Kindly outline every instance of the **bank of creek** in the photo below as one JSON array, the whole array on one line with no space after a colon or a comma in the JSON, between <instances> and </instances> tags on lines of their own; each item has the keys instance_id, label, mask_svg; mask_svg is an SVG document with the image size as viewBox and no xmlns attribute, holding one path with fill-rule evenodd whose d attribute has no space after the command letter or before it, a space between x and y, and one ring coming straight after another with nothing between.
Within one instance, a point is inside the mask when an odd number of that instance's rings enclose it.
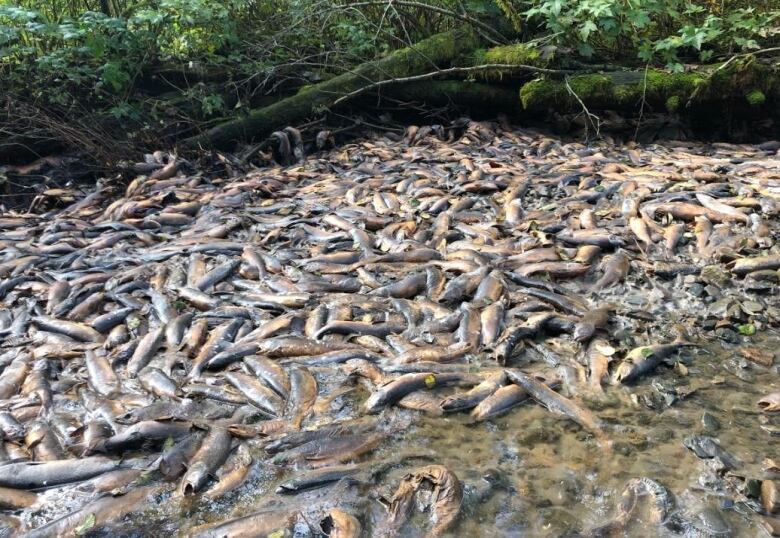
<instances>
[{"instance_id":1,"label":"bank of creek","mask_svg":"<svg viewBox=\"0 0 780 538\"><path fill-rule=\"evenodd\" d=\"M780 533L780 385L774 351L778 349L780 142L752 145L667 141L646 145L585 144L488 122L471 122L458 131L410 127L403 137L377 135L283 166L208 176L167 154L149 155L127 186L108 181L40 214L6 212L0 219L0 339L0 487L0 535L17 536L760 536Z\"/></svg>"}]
</instances>

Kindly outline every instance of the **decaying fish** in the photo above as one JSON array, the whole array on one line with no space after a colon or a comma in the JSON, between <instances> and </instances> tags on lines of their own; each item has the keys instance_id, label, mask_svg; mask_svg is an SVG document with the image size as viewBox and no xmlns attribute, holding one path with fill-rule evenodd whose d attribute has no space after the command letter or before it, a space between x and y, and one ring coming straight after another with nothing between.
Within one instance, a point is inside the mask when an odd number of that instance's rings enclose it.
<instances>
[{"instance_id":1,"label":"decaying fish","mask_svg":"<svg viewBox=\"0 0 780 538\"><path fill-rule=\"evenodd\" d=\"M632 518L637 517L637 512L645 505L647 511L643 514L645 523L657 527L665 522L674 508L674 500L669 491L661 484L651 479L644 477L632 479L627 483L620 497L613 520L604 526L592 530L588 534L595 537L609 536L624 530L631 522Z\"/></svg>"},{"instance_id":2,"label":"decaying fish","mask_svg":"<svg viewBox=\"0 0 780 538\"><path fill-rule=\"evenodd\" d=\"M413 498L423 486L432 487L432 492L429 506L431 526L429 532L431 536L439 536L451 528L459 514L463 495L463 487L457 476L444 466L438 465L431 465L416 470L405 476L395 493L388 501L386 518L381 524L377 532L377 536L392 536L397 534L410 516L413 506Z\"/></svg>"},{"instance_id":3,"label":"decaying fish","mask_svg":"<svg viewBox=\"0 0 780 538\"><path fill-rule=\"evenodd\" d=\"M209 500L257 489L253 512L210 512L204 517L224 519L183 532L192 536L301 535L359 536L402 533L416 505L431 516L426 534L457 533L456 518L483 476L481 465L496 455L496 465L511 465L504 449L461 459L457 470L465 485L446 467L430 465L405 474L383 518L369 512L365 494L385 473L374 473L378 458L402 450L430 462L443 439L499 440L550 412L568 417L609 447L600 411L620 449L632 450L648 423L632 423L633 404L615 409L625 396L656 410L700 389L740 391L741 386L699 378L722 366L743 379L773 376L772 354L748 350L764 348L780 324L778 230L777 142L755 145L676 141L623 147L605 139L582 144L512 127L506 122L476 122L463 118L448 126L412 127L400 138L389 132L308 157L303 152L305 134L290 126L273 132L267 146L286 166L247 170L231 155L214 156L216 167L195 170L199 163L160 151L144 157L125 187L114 180L72 190L43 213L5 211L0 224L0 512L18 511L17 534L41 535L125 532L111 525L133 512L132 522L168 518L182 510L201 522ZM702 346L713 333L751 362L703 355L694 368L678 362L673 385L656 369L689 340L634 347L675 323L696 329ZM644 477L627 483L613 520L599 532L624 533L646 507L652 524L668 524L671 493ZM776 387L749 393L759 435L778 434ZM713 437L689 436L684 445L719 469L739 465ZM715 493L753 510L757 494L734 489L728 475ZM776 510L776 478L766 476L765 512ZM54 494L68 500L71 513L46 509ZM542 450L523 445L522 461L534 465ZM538 529L531 517L526 533L572 533L573 529ZM560 470L534 466L535 480ZM483 508L469 504L468 512L481 519ZM737 436L754 439L735 421Z\"/></svg>"}]
</instances>

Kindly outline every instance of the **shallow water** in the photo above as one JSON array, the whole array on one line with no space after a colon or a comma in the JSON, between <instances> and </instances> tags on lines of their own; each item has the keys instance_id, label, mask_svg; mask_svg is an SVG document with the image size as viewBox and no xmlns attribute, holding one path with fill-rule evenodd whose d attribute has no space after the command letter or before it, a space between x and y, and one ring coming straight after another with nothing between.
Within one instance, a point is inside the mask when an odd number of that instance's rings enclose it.
<instances>
[{"instance_id":1,"label":"shallow water","mask_svg":"<svg viewBox=\"0 0 780 538\"><path fill-rule=\"evenodd\" d=\"M666 365L633 387L606 387L603 395L579 393L608 425L607 431L614 444L611 449L599 446L592 436L567 419L553 415L540 406L529 402L487 422L474 424L465 413L433 418L410 410L400 412L411 425L390 437L368 460L396 462L389 470L378 475L376 482L357 484L340 483L293 496L275 495L274 488L289 478L292 468L272 464L259 446L254 452L263 463L255 466L251 479L237 491L217 502L183 501L164 493L155 509L136 516L104 536L143 536L178 532L192 526L269 509L304 509L316 504L323 508L346 505L365 515L365 521L382 519L384 510L375 497L381 494L390 496L404 473L429 461L447 466L464 482L465 492L460 520L449 536L579 536L610 521L625 483L633 477L650 477L667 487L675 498L674 513L693 524L685 536L763 536L755 514L744 505L745 498L733 484L714 473L710 465L683 446L683 438L700 432L715 437L741 464L732 474L735 478L763 478L762 460L780 457L780 443L761 428L755 403L758 398L779 388L777 371L748 365L743 369L755 375L755 382L745 382L723 368L722 362L734 356L736 347L709 340L700 350L683 354L680 361L687 366L687 376ZM699 387L694 393L662 410L652 410L631 396L658 394L652 384ZM663 526L647 526L640 511L619 537L681 536ZM719 514L727 526L726 532L704 532L694 524L698 515L707 508ZM778 349L780 334L770 331L745 341L768 350ZM403 536L427 536L427 518L418 516L404 530ZM721 424L717 430L706 429L701 420L706 411ZM357 406L364 394L350 395Z\"/></svg>"}]
</instances>

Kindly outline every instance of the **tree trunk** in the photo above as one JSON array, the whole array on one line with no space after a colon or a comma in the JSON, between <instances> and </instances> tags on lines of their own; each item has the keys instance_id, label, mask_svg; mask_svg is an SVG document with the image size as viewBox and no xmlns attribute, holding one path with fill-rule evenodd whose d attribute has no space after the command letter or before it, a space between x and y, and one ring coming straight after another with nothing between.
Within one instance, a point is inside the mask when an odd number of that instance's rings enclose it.
<instances>
[{"instance_id":1,"label":"tree trunk","mask_svg":"<svg viewBox=\"0 0 780 538\"><path fill-rule=\"evenodd\" d=\"M263 138L275 130L285 126L303 122L318 111L328 108L339 97L378 81L411 76L424 73L448 66L458 57L475 49L479 44L479 38L469 29L457 29L435 35L418 43L413 47L401 49L381 59L362 64L352 71L314 85L302 88L296 95L281 100L269 106L251 111L248 116L221 124L200 135L185 140L182 144L185 148L209 147L228 148L237 142Z\"/></svg>"}]
</instances>

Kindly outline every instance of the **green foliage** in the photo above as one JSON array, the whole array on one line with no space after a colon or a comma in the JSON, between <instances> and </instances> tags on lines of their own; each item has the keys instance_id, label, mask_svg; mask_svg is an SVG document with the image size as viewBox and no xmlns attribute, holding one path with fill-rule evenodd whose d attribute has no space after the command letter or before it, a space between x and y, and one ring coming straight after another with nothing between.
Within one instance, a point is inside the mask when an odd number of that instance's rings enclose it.
<instances>
[{"instance_id":1,"label":"green foliage","mask_svg":"<svg viewBox=\"0 0 780 538\"><path fill-rule=\"evenodd\" d=\"M759 49L760 43L774 40L779 34L780 11L776 7L760 11L753 7L732 9L721 14L712 4L683 0L533 0L524 12L527 19L552 35L559 45L574 48L581 56L590 57L597 53L619 58L631 55L645 63L662 63L674 71L682 71L682 61L689 59L706 62L715 54Z\"/></svg>"},{"instance_id":2,"label":"green foliage","mask_svg":"<svg viewBox=\"0 0 780 538\"><path fill-rule=\"evenodd\" d=\"M747 93L745 97L748 103L752 106L760 106L764 104L766 100L765 94L761 90L755 89Z\"/></svg>"},{"instance_id":3,"label":"green foliage","mask_svg":"<svg viewBox=\"0 0 780 538\"><path fill-rule=\"evenodd\" d=\"M489 44L468 37L472 49L461 57L462 64L501 63L543 66L564 63L576 53L583 59L662 66L681 74L687 62L713 62L737 53L778 45L780 20L777 0L435 0L354 4L354 0L111 0L0 0L0 108L9 103L22 103L25 110L40 110L48 120L97 126L159 147L165 140L188 136L230 116L240 116L280 95L304 93L315 84L354 70L357 66L450 29L467 30L464 13L523 42L476 50ZM773 96L756 76L745 80L740 97L757 106ZM435 69L432 61L420 52L408 55L409 67ZM571 82L589 86L582 91L612 91L591 78ZM635 85L614 90L620 99L633 100ZM529 86L529 92L542 91L545 81ZM503 72L480 75L491 80L502 78ZM20 133L4 123L0 127L7 133ZM445 40L435 46L453 48L453 43ZM536 93L523 99L537 101ZM670 101L667 108L682 106ZM663 83L653 79L651 87Z\"/></svg>"},{"instance_id":4,"label":"green foliage","mask_svg":"<svg viewBox=\"0 0 780 538\"><path fill-rule=\"evenodd\" d=\"M675 95L668 97L665 103L666 110L669 112L675 112L679 109L681 104L681 100L679 96Z\"/></svg>"}]
</instances>

